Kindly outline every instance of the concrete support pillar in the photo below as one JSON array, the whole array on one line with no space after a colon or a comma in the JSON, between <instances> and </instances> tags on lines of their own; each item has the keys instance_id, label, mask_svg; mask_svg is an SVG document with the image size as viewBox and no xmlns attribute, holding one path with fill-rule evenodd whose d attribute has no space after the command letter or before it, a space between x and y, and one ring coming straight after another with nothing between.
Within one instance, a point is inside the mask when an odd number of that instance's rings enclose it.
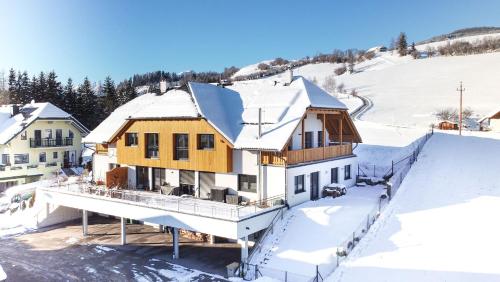
<instances>
[{"instance_id":1,"label":"concrete support pillar","mask_svg":"<svg viewBox=\"0 0 500 282\"><path fill-rule=\"evenodd\" d=\"M195 181L194 185L195 189L195 197L199 197L200 195L200 190L199 175L199 171L195 171L194 174L195 172Z\"/></svg>"},{"instance_id":2,"label":"concrete support pillar","mask_svg":"<svg viewBox=\"0 0 500 282\"><path fill-rule=\"evenodd\" d=\"M122 217L121 218L121 245L125 245L126 243L126 219Z\"/></svg>"},{"instance_id":3,"label":"concrete support pillar","mask_svg":"<svg viewBox=\"0 0 500 282\"><path fill-rule=\"evenodd\" d=\"M241 246L241 262L247 262L248 256L248 236L246 236L238 240L238 242Z\"/></svg>"},{"instance_id":4,"label":"concrete support pillar","mask_svg":"<svg viewBox=\"0 0 500 282\"><path fill-rule=\"evenodd\" d=\"M87 236L88 234L88 214L87 210L82 210L82 224L83 232L83 236Z\"/></svg>"},{"instance_id":5,"label":"concrete support pillar","mask_svg":"<svg viewBox=\"0 0 500 282\"><path fill-rule=\"evenodd\" d=\"M174 227L170 230L172 230L173 244L173 259L179 259L179 229L175 227Z\"/></svg>"},{"instance_id":6,"label":"concrete support pillar","mask_svg":"<svg viewBox=\"0 0 500 282\"><path fill-rule=\"evenodd\" d=\"M211 245L215 244L215 236L213 235L209 235L209 242Z\"/></svg>"},{"instance_id":7,"label":"concrete support pillar","mask_svg":"<svg viewBox=\"0 0 500 282\"><path fill-rule=\"evenodd\" d=\"M148 170L149 187L150 192L152 190L153 190L154 179L153 178L153 168L151 167L149 167Z\"/></svg>"}]
</instances>

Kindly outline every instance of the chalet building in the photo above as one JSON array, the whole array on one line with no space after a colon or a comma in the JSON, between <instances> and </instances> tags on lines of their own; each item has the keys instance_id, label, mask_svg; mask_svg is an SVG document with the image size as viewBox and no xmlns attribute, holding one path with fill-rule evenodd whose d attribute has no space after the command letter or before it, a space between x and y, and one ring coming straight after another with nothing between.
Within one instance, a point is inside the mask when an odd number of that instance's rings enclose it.
<instances>
[{"instance_id":1,"label":"chalet building","mask_svg":"<svg viewBox=\"0 0 500 282\"><path fill-rule=\"evenodd\" d=\"M54 172L62 167L70 167L78 165L81 154L81 138L89 133L86 128L69 114L50 103L32 103L24 105L4 105L0 107L0 191L8 187L40 180L52 176Z\"/></svg>"},{"instance_id":2,"label":"chalet building","mask_svg":"<svg viewBox=\"0 0 500 282\"><path fill-rule=\"evenodd\" d=\"M479 122L482 128L486 127L490 130L497 132L500 132L500 110L495 110L490 113L481 119Z\"/></svg>"},{"instance_id":3,"label":"chalet building","mask_svg":"<svg viewBox=\"0 0 500 282\"><path fill-rule=\"evenodd\" d=\"M188 194L194 197L236 203L246 203L273 198L281 199L291 206L321 197L323 187L331 183L337 183L348 187L355 184L357 159L353 151L353 144L362 141L349 115L345 105L303 77L295 77L287 83L271 83L264 81L241 82L225 87L209 84L191 83L184 89L173 89L161 95L144 94L117 109L85 138L83 142L96 144L96 152L93 157L93 181L126 189L153 191L176 195Z\"/></svg>"},{"instance_id":4,"label":"chalet building","mask_svg":"<svg viewBox=\"0 0 500 282\"><path fill-rule=\"evenodd\" d=\"M357 158L353 153L353 145L362 141L348 113L346 105L303 78L290 75L287 82L247 81L224 86L190 82L186 87L172 89L160 95L144 94L117 109L84 139L85 143L95 144L92 176L95 184L79 183L40 188L36 197L47 203L47 211L58 206L82 211L83 235L88 234L88 211L121 218L121 243L126 244L126 218L169 228L172 235L173 258L179 258L179 235L181 230L237 241L241 246L241 262L249 259L249 242L258 232L267 228L291 206L321 197L324 186L333 183L346 186L354 186Z\"/></svg>"}]
</instances>

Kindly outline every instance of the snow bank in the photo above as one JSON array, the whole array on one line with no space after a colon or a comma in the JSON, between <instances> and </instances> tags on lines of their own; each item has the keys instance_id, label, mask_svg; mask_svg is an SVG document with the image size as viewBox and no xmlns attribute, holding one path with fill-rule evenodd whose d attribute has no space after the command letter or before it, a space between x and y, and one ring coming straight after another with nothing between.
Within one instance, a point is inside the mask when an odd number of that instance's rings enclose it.
<instances>
[{"instance_id":1,"label":"snow bank","mask_svg":"<svg viewBox=\"0 0 500 282\"><path fill-rule=\"evenodd\" d=\"M382 187L356 187L348 189L347 195L334 199L328 198L307 202L293 208L287 212L285 217L275 228L275 232L264 240L262 253L257 252L252 259L252 263L260 265L260 271L265 275L277 278L279 271L288 271L290 280L293 275L299 275L301 280L305 278L310 278L315 275L316 265L320 265L322 270L333 269L336 264L336 250L352 233L361 223L366 221L366 217L378 204L378 198L383 192Z\"/></svg>"},{"instance_id":2,"label":"snow bank","mask_svg":"<svg viewBox=\"0 0 500 282\"><path fill-rule=\"evenodd\" d=\"M7 279L7 276L3 269L1 265L0 266L0 281L3 281Z\"/></svg>"},{"instance_id":3,"label":"snow bank","mask_svg":"<svg viewBox=\"0 0 500 282\"><path fill-rule=\"evenodd\" d=\"M418 160L406 177L394 199L346 261L327 281L500 281L497 255L500 250L500 227L491 216L500 213L500 185L495 177L500 166L500 134L480 133L471 134L467 132L468 136L461 137L454 134L435 133L425 146Z\"/></svg>"}]
</instances>

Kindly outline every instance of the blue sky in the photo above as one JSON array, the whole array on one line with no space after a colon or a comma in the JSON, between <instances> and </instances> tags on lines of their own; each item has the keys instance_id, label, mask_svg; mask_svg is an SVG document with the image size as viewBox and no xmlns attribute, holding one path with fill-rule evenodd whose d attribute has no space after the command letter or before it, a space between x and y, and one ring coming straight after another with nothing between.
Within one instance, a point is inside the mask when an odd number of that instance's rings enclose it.
<instances>
[{"instance_id":1,"label":"blue sky","mask_svg":"<svg viewBox=\"0 0 500 282\"><path fill-rule=\"evenodd\" d=\"M161 69L178 72L187 70L204 71L222 71L224 67L234 65L239 67L279 56L290 59L299 58L321 52L329 52L335 48L343 49L352 48L364 49L377 45L386 44L401 31L406 31L410 41L416 41L464 27L481 26L500 26L500 1L491 0L473 1L460 0L422 1L262 1L258 0L248 1L166 1L92 0L82 1L50 0L44 1L0 0L0 70L8 71L11 67L33 73L41 71L55 70L62 80L71 77L79 83L86 75L93 80L102 80L109 74L116 80L121 80L134 74Z\"/></svg>"}]
</instances>

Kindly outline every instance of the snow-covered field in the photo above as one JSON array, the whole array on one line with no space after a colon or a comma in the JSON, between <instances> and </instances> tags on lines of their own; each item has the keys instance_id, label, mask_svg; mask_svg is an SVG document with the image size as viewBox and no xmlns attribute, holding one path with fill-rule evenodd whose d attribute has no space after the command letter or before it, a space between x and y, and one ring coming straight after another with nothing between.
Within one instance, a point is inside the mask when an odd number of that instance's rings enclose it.
<instances>
[{"instance_id":1,"label":"snow-covered field","mask_svg":"<svg viewBox=\"0 0 500 282\"><path fill-rule=\"evenodd\" d=\"M401 57L390 52L378 53L374 59L356 64L354 73L335 76L336 84L343 84L348 92L354 88L358 93L371 99L374 105L361 119L365 120L390 125L427 127L436 121L434 114L437 110L450 107L458 109L459 101L459 96L456 90L462 80L466 89L464 96L464 106L469 107L479 116L489 113L497 107L500 95L500 52L465 56L436 57L425 59L413 60L411 56ZM294 75L300 75L311 80L316 80L318 85L322 86L326 77L332 75L339 64L321 63L307 65L294 69ZM286 76L286 73L263 79L276 80Z\"/></svg>"},{"instance_id":2,"label":"snow-covered field","mask_svg":"<svg viewBox=\"0 0 500 282\"><path fill-rule=\"evenodd\" d=\"M329 197L314 201L307 202L291 209L281 221L275 226L275 232L264 241L262 252L257 252L251 263L261 264L261 272L274 278L280 278L276 270L289 271L289 277L296 275L303 275L302 279L315 276L316 265L319 265L322 271L332 271L336 264L336 250L366 218L367 214L377 208L380 195L384 193L384 189L380 186L352 187L345 196L333 199Z\"/></svg>"},{"instance_id":3,"label":"snow-covered field","mask_svg":"<svg viewBox=\"0 0 500 282\"><path fill-rule=\"evenodd\" d=\"M349 256L347 260L327 281L500 281L500 272L497 255L500 251L500 227L495 219L500 212L500 184L496 178L500 165L500 135L468 132L462 137L453 134L437 133L428 142L420 156L419 160L406 177L398 193L379 219Z\"/></svg>"}]
</instances>

